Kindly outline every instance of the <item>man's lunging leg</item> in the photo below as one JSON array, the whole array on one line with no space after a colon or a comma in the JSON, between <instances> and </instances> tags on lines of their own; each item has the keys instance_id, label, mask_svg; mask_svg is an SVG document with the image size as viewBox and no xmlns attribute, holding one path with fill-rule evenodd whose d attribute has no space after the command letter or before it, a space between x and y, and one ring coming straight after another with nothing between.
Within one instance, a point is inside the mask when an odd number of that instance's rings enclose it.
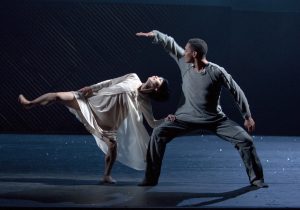
<instances>
[{"instance_id":1,"label":"man's lunging leg","mask_svg":"<svg viewBox=\"0 0 300 210\"><path fill-rule=\"evenodd\" d=\"M258 156L256 150L252 137L241 127L233 121L227 119L227 120L220 122L217 126L216 130L216 134L222 138L232 143L238 151L244 163L249 180L251 184L260 187L268 187L268 185L264 183L264 178L262 166Z\"/></svg>"},{"instance_id":2,"label":"man's lunging leg","mask_svg":"<svg viewBox=\"0 0 300 210\"><path fill-rule=\"evenodd\" d=\"M239 152L242 159L246 168L250 183L255 186L260 187L268 187L268 185L264 183L264 178L262 166L258 156L256 152L256 149L252 139L246 132L241 132L234 138L236 138L242 141L242 142L236 144L235 147Z\"/></svg>"},{"instance_id":3,"label":"man's lunging leg","mask_svg":"<svg viewBox=\"0 0 300 210\"><path fill-rule=\"evenodd\" d=\"M162 163L167 143L168 143L177 136L182 135L188 131L187 123L183 122L173 121L175 122L166 122L161 125L153 130L150 141L148 145L147 156L147 165L145 173L145 177L143 181L138 186L153 186L157 185L159 178L161 170Z\"/></svg>"},{"instance_id":4,"label":"man's lunging leg","mask_svg":"<svg viewBox=\"0 0 300 210\"><path fill-rule=\"evenodd\" d=\"M139 184L139 186L153 186L157 185L160 174L162 162L166 147L167 142L168 142L166 137L162 137L161 134L161 130L164 128L157 128L159 129L154 129L149 143L148 145L147 154L147 165L145 173L145 178L142 183Z\"/></svg>"}]
</instances>

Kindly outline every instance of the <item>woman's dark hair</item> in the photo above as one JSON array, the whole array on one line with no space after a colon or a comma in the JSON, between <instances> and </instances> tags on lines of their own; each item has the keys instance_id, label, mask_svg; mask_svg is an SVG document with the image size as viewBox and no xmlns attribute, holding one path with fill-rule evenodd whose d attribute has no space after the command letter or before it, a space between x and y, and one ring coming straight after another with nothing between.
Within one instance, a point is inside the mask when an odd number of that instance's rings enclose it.
<instances>
[{"instance_id":1,"label":"woman's dark hair","mask_svg":"<svg viewBox=\"0 0 300 210\"><path fill-rule=\"evenodd\" d=\"M163 81L161 85L158 89L157 91L152 91L152 92L148 94L150 98L156 101L158 101L162 102L168 100L170 95L169 84L168 79L167 81L164 77L163 79L162 77Z\"/></svg>"}]
</instances>

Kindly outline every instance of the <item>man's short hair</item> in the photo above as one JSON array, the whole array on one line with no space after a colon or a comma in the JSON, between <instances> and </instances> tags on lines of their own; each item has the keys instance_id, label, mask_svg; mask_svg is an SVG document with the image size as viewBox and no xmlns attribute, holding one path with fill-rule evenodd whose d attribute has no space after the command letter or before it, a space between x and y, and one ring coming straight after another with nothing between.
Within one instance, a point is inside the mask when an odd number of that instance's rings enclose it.
<instances>
[{"instance_id":1,"label":"man's short hair","mask_svg":"<svg viewBox=\"0 0 300 210\"><path fill-rule=\"evenodd\" d=\"M188 43L189 43L192 49L198 53L199 53L200 57L202 58L206 56L208 49L207 43L202 39L198 38L191 38L193 39L189 39Z\"/></svg>"}]
</instances>

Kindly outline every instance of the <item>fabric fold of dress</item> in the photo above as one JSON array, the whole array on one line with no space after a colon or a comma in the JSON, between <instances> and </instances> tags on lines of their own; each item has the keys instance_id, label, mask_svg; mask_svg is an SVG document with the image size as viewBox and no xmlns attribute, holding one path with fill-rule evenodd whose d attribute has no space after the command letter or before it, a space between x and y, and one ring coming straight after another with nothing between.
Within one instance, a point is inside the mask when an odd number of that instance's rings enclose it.
<instances>
[{"instance_id":1,"label":"fabric fold of dress","mask_svg":"<svg viewBox=\"0 0 300 210\"><path fill-rule=\"evenodd\" d=\"M80 108L78 111L68 107L69 111L74 114L77 118L94 137L99 148L107 155L108 148L103 139L106 138L114 140L117 142L117 160L123 164L137 170L144 170L146 166L146 153L149 140L149 135L143 124L143 117L140 106L143 104L142 97L139 97L138 87L142 84L139 78L136 74L132 73L124 76L102 82L92 86L93 88L93 96L86 98L78 91L72 91Z\"/></svg>"}]
</instances>

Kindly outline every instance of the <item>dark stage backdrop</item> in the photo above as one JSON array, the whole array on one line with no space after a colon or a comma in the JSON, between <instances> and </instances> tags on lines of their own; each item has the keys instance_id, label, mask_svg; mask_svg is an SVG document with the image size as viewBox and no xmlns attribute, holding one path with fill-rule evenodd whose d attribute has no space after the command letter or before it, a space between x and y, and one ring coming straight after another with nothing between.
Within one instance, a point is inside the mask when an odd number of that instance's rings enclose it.
<instances>
[{"instance_id":1,"label":"dark stage backdrop","mask_svg":"<svg viewBox=\"0 0 300 210\"><path fill-rule=\"evenodd\" d=\"M163 117L170 113L174 113L181 90L179 69L176 64L161 47L151 44L151 40L136 37L134 33L156 29L172 35L183 48L189 38L200 37L209 42L208 60L224 67L233 77L243 89L248 99L257 128L254 135L300 135L299 123L300 115L299 109L300 53L300 3L296 1L236 1L125 1L77 0L71 1L59 0L33 1L0 1L0 82L1 86L0 115L0 133L87 133L85 129L67 109L60 105L54 105L25 110L17 103L17 97L21 93L31 99L47 92L77 90L84 86L133 72L137 73L143 81L150 75L160 75L169 79L173 97L167 103L154 103L154 111L157 118ZM243 120L230 95L225 89L222 94L222 107L228 116L242 125Z\"/></svg>"}]
</instances>

